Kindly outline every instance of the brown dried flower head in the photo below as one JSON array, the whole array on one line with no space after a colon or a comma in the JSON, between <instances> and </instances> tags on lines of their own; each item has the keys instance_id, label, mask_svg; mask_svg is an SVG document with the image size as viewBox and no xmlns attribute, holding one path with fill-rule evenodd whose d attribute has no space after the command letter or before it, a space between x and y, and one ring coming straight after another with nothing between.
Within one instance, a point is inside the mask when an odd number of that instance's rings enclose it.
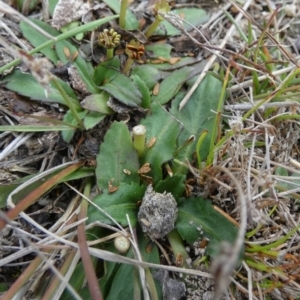
<instances>
[{"instance_id":1,"label":"brown dried flower head","mask_svg":"<svg viewBox=\"0 0 300 300\"><path fill-rule=\"evenodd\" d=\"M140 41L131 40L129 44L126 44L126 49L125 51L126 53L131 59L136 60L141 60L141 57L145 54L145 50L144 45L139 42Z\"/></svg>"}]
</instances>

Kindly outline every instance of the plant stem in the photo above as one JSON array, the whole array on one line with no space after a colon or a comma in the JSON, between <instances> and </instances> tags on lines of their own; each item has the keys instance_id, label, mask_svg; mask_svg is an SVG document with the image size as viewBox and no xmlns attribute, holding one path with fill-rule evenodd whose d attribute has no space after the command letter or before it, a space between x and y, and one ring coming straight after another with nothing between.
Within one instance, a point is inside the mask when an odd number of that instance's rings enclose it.
<instances>
[{"instance_id":1,"label":"plant stem","mask_svg":"<svg viewBox=\"0 0 300 300\"><path fill-rule=\"evenodd\" d=\"M145 268L145 273L147 285L149 290L149 295L150 293L151 300L157 300L159 299L157 293L156 287L151 273L149 267Z\"/></svg>"},{"instance_id":2,"label":"plant stem","mask_svg":"<svg viewBox=\"0 0 300 300\"><path fill-rule=\"evenodd\" d=\"M138 152L138 156L141 157L143 155L145 148L146 133L146 129L145 126L141 125L140 125L133 127L132 131L133 135L133 139L134 147L137 151Z\"/></svg>"},{"instance_id":3,"label":"plant stem","mask_svg":"<svg viewBox=\"0 0 300 300\"><path fill-rule=\"evenodd\" d=\"M147 38L149 38L154 32L157 28L161 22L162 21L158 19L160 18L156 18L152 24L146 29L145 33L144 33Z\"/></svg>"},{"instance_id":4,"label":"plant stem","mask_svg":"<svg viewBox=\"0 0 300 300\"><path fill-rule=\"evenodd\" d=\"M56 79L57 78L54 78L51 80L52 82L61 94L66 103L67 107L68 106L77 122L82 129L84 129L84 125L76 109L77 108L80 106L77 103L76 107L67 94Z\"/></svg>"},{"instance_id":5,"label":"plant stem","mask_svg":"<svg viewBox=\"0 0 300 300\"><path fill-rule=\"evenodd\" d=\"M106 57L108 60L113 58L114 52L114 48L107 48Z\"/></svg>"},{"instance_id":6,"label":"plant stem","mask_svg":"<svg viewBox=\"0 0 300 300\"><path fill-rule=\"evenodd\" d=\"M196 152L198 164L199 171L200 170L202 169L201 160L200 149L203 142L208 133L208 130L204 130L201 134L198 140L196 147Z\"/></svg>"},{"instance_id":7,"label":"plant stem","mask_svg":"<svg viewBox=\"0 0 300 300\"><path fill-rule=\"evenodd\" d=\"M123 74L127 74L129 71L134 61L134 60L128 57L123 68L122 72Z\"/></svg>"},{"instance_id":8,"label":"plant stem","mask_svg":"<svg viewBox=\"0 0 300 300\"><path fill-rule=\"evenodd\" d=\"M126 22L126 18L127 4L128 4L127 0L121 0L120 16L119 19L119 26L124 29L125 29Z\"/></svg>"},{"instance_id":9,"label":"plant stem","mask_svg":"<svg viewBox=\"0 0 300 300\"><path fill-rule=\"evenodd\" d=\"M182 259L182 265L181 267L185 268L189 268L187 261L190 258L183 244L183 242L181 238L176 229L172 230L167 236L167 238L171 246L172 250L174 254L175 260L179 255Z\"/></svg>"}]
</instances>

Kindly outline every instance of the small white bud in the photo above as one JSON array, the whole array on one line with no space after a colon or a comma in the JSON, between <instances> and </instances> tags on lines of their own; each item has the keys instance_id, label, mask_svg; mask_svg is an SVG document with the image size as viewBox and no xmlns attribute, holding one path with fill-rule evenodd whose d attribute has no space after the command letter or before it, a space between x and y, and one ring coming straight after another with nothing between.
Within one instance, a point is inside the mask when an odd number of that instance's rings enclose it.
<instances>
[{"instance_id":1,"label":"small white bud","mask_svg":"<svg viewBox=\"0 0 300 300\"><path fill-rule=\"evenodd\" d=\"M130 241L124 236L119 236L114 239L114 245L118 252L122 254L127 252L130 247Z\"/></svg>"}]
</instances>

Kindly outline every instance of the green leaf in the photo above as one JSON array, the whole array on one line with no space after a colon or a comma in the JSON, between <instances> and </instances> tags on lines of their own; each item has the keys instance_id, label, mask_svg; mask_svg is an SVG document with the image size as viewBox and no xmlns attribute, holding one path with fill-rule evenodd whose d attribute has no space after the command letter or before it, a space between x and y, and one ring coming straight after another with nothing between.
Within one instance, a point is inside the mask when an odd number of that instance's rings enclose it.
<instances>
[{"instance_id":1,"label":"green leaf","mask_svg":"<svg viewBox=\"0 0 300 300\"><path fill-rule=\"evenodd\" d=\"M31 74L27 74L23 73L19 70L15 70L3 79L6 88L15 92L21 95L29 97L35 100L38 100L46 102L54 102L66 105L65 101L59 91L51 84L49 86L48 93L48 97L46 97L45 90L33 77ZM78 105L78 100L73 90L63 81L57 78L56 79L68 95L72 98L74 102Z\"/></svg>"},{"instance_id":2,"label":"green leaf","mask_svg":"<svg viewBox=\"0 0 300 300\"><path fill-rule=\"evenodd\" d=\"M143 261L151 263L159 264L160 262L159 253L158 248L156 244L153 244L151 248L151 251L148 251L147 248L151 242L151 240L143 233L141 228L139 226L137 229L138 239L138 241L139 249L143 259Z\"/></svg>"},{"instance_id":3,"label":"green leaf","mask_svg":"<svg viewBox=\"0 0 300 300\"><path fill-rule=\"evenodd\" d=\"M83 284L85 278L85 274L84 267L82 261L80 261L77 265L69 281L69 284L76 290L74 291L79 291ZM73 296L69 291L68 289L65 289L63 293L60 298L60 300L73 300ZM89 295L89 293L86 294ZM83 298L86 299L88 298Z\"/></svg>"},{"instance_id":4,"label":"green leaf","mask_svg":"<svg viewBox=\"0 0 300 300\"><path fill-rule=\"evenodd\" d=\"M186 175L177 174L175 175L167 178L163 180L159 181L155 187L155 191L159 193L170 193L173 195L175 199L179 199L179 197L181 197L185 190L185 185L184 183L186 179Z\"/></svg>"},{"instance_id":5,"label":"green leaf","mask_svg":"<svg viewBox=\"0 0 300 300\"><path fill-rule=\"evenodd\" d=\"M83 99L82 103L81 101L81 106L85 109L92 111L98 112L104 114L113 114L114 112L107 106L107 102L109 99L109 94L106 93L106 92L102 92L99 94L92 94Z\"/></svg>"},{"instance_id":6,"label":"green leaf","mask_svg":"<svg viewBox=\"0 0 300 300\"><path fill-rule=\"evenodd\" d=\"M109 294L104 297L106 299L134 299L134 295L135 289L139 284L139 278L137 275L137 270L131 265L128 269L126 264L122 264L118 269L113 279L110 283L110 289ZM150 242L150 240L140 231L138 231L138 246L140 250L143 261L153 263L159 264L160 263L158 250L155 244L149 253L146 249ZM156 293L156 297L149 297L152 299L162 299L161 287L157 287L160 297L157 295L157 291L153 291ZM149 285L149 279L153 281L153 277L151 279L147 276L148 268L145 268L146 274L146 280ZM131 249L126 256L132 258L133 258L133 253ZM107 272L109 277L111 277L112 272ZM115 266L120 264L110 263ZM151 293L150 285L149 287L149 292ZM152 272L156 272L155 268ZM103 292L103 290L101 284L101 288ZM104 289L104 293L106 294Z\"/></svg>"},{"instance_id":7,"label":"green leaf","mask_svg":"<svg viewBox=\"0 0 300 300\"><path fill-rule=\"evenodd\" d=\"M139 226L137 229L138 241L138 245L143 261L151 263L160 264L160 258L158 249L157 245L152 243L151 252L147 249L151 241L142 231ZM153 278L152 274L156 272L158 270L153 269L145 268L146 275L147 285L149 289L150 299L163 299L162 290L161 285L155 280Z\"/></svg>"},{"instance_id":8,"label":"green leaf","mask_svg":"<svg viewBox=\"0 0 300 300\"><path fill-rule=\"evenodd\" d=\"M171 57L170 52L171 54L172 46L168 44L156 43L158 44L150 44L145 46L146 51L154 52L152 53L157 57L161 57L166 59L170 59Z\"/></svg>"},{"instance_id":9,"label":"green leaf","mask_svg":"<svg viewBox=\"0 0 300 300\"><path fill-rule=\"evenodd\" d=\"M84 280L86 276L83 266L82 262L79 262L75 269L75 270L70 279L69 282L74 289L78 292L82 299L89 300L91 299L89 287L87 285L83 285ZM120 266L121 265L116 263L107 261L103 261L103 273L102 277L98 280L104 299L106 299L108 293L111 286L112 280ZM94 228L87 231L87 238L94 238L92 240L101 236L102 238L103 234L102 231ZM74 298L67 288L66 288L59 300L74 300ZM105 250L111 252L116 252L113 243L103 243L101 246L105 247ZM97 263L93 265L97 268L96 264L100 261L95 257L91 259Z\"/></svg>"},{"instance_id":10,"label":"green leaf","mask_svg":"<svg viewBox=\"0 0 300 300\"><path fill-rule=\"evenodd\" d=\"M275 170L275 174L277 175L284 176L288 176L288 172L286 168L282 167L277 167ZM294 189L292 188L291 188L289 183L285 182L280 182L279 180L279 184L277 181L277 186L279 186L285 189Z\"/></svg>"},{"instance_id":11,"label":"green leaf","mask_svg":"<svg viewBox=\"0 0 300 300\"><path fill-rule=\"evenodd\" d=\"M51 15L52 17L54 12L54 11L57 4L59 0L49 0L48 3L49 7L49 11Z\"/></svg>"},{"instance_id":12,"label":"green leaf","mask_svg":"<svg viewBox=\"0 0 300 300\"><path fill-rule=\"evenodd\" d=\"M289 173L287 169L283 167L277 167L275 171L275 173L276 175L285 176L286 178L282 180L281 181L278 177L276 187L280 187L282 189L287 190L285 191L292 190L299 187L300 185L299 174L295 173L292 173L290 176L289 175ZM287 178L288 176L290 177L288 178ZM297 178L294 178L295 177Z\"/></svg>"},{"instance_id":13,"label":"green leaf","mask_svg":"<svg viewBox=\"0 0 300 300\"><path fill-rule=\"evenodd\" d=\"M24 37L35 47L36 47L48 41L49 39L50 38L46 37L39 32L34 28L30 26L30 25L22 20L21 19L20 25L20 29ZM29 18L31 22L32 22L45 31L55 37L59 35L60 33L56 30L46 23L36 19L30 18ZM50 60L56 65L57 65L59 59L54 48L52 47L47 47L41 50L41 52Z\"/></svg>"},{"instance_id":14,"label":"green leaf","mask_svg":"<svg viewBox=\"0 0 300 300\"><path fill-rule=\"evenodd\" d=\"M126 12L126 22L125 29L129 30L138 29L139 27L139 23L137 19L134 14L129 10L131 9L127 9ZM120 12L120 1L118 0L103 0L103 2L107 4L107 6L117 13L118 15Z\"/></svg>"},{"instance_id":15,"label":"green leaf","mask_svg":"<svg viewBox=\"0 0 300 300\"><path fill-rule=\"evenodd\" d=\"M148 65L144 64L146 65L141 65L133 68L132 72L131 73L132 75L136 75L140 77L142 81L144 81L149 90L153 89L154 85L161 79L161 75L159 71L155 67Z\"/></svg>"},{"instance_id":16,"label":"green leaf","mask_svg":"<svg viewBox=\"0 0 300 300\"><path fill-rule=\"evenodd\" d=\"M121 265L120 264L108 261L104 261L104 269L105 273L99 281L100 281L101 290L103 294L104 299L107 299L107 296L109 292L114 278L117 272ZM115 252L116 254L116 250L112 242L111 244L106 245L105 249L106 251Z\"/></svg>"},{"instance_id":17,"label":"green leaf","mask_svg":"<svg viewBox=\"0 0 300 300\"><path fill-rule=\"evenodd\" d=\"M168 77L164 79L160 85L159 91L158 95L153 95L152 97L152 101L156 101L163 105L164 104L165 104L175 96L177 92L185 82L190 76L192 70L193 69L188 67L184 67L171 73Z\"/></svg>"},{"instance_id":18,"label":"green leaf","mask_svg":"<svg viewBox=\"0 0 300 300\"><path fill-rule=\"evenodd\" d=\"M68 143L71 141L75 133L76 129L76 128L68 130L62 132L62 136L64 141ZM74 117L71 111L72 110L68 110L64 117L64 121L74 125L76 126L78 125L77 121ZM86 115L89 112L85 110L83 111L79 111L78 114L81 119L83 119Z\"/></svg>"},{"instance_id":19,"label":"green leaf","mask_svg":"<svg viewBox=\"0 0 300 300\"><path fill-rule=\"evenodd\" d=\"M105 81L111 81L119 72L120 74L119 68L120 70L120 59L116 56L109 60L105 61L97 66L94 71L94 75L93 79L95 84L99 86L105 83Z\"/></svg>"},{"instance_id":20,"label":"green leaf","mask_svg":"<svg viewBox=\"0 0 300 300\"><path fill-rule=\"evenodd\" d=\"M127 226L128 222L126 216L128 213L130 220L131 224L134 228L137 222L138 201L142 200L145 192L146 187L135 184L128 184L121 182L117 191L110 194L106 188L101 195L96 196L93 200L93 202L104 210L108 214L112 217L123 226ZM88 223L91 223L97 221L112 225L116 225L100 211L92 205L90 205L88 211Z\"/></svg>"},{"instance_id":21,"label":"green leaf","mask_svg":"<svg viewBox=\"0 0 300 300\"><path fill-rule=\"evenodd\" d=\"M37 53L45 48L50 47L57 43L58 42L77 35L78 34L82 32L91 31L117 17L118 16L112 16L108 17L102 18L101 19L93 21L83 25L61 34L54 39L50 39L41 45L28 52L28 54L32 55L36 53ZM6 70L14 66L15 66L21 62L21 61L20 57L7 64L1 67L0 68L0 74L1 74Z\"/></svg>"},{"instance_id":22,"label":"green leaf","mask_svg":"<svg viewBox=\"0 0 300 300\"><path fill-rule=\"evenodd\" d=\"M7 291L8 289L8 285L7 285L4 283L0 283L0 293L3 293Z\"/></svg>"},{"instance_id":23,"label":"green leaf","mask_svg":"<svg viewBox=\"0 0 300 300\"><path fill-rule=\"evenodd\" d=\"M142 101L141 106L144 108L149 108L151 99L150 92L144 81L137 75L132 75L131 77L138 88L142 95Z\"/></svg>"},{"instance_id":24,"label":"green leaf","mask_svg":"<svg viewBox=\"0 0 300 300\"><path fill-rule=\"evenodd\" d=\"M74 291L79 291L80 296L83 297L80 299L86 299L84 300L90 299L90 293L88 287L86 287L82 289L83 284L86 277L85 270L82 261L80 261L77 265L71 277L68 281L68 283L76 290ZM59 299L60 300L73 300L74 296L70 293L69 289L66 288L63 293ZM97 264L98 260L96 257L91 257L93 267L96 269Z\"/></svg>"},{"instance_id":25,"label":"green leaf","mask_svg":"<svg viewBox=\"0 0 300 300\"><path fill-rule=\"evenodd\" d=\"M142 96L138 88L130 78L121 73L119 73L108 83L103 86L101 86L101 89L105 90L107 92L122 103L129 106L134 107L140 106L142 101Z\"/></svg>"},{"instance_id":26,"label":"green leaf","mask_svg":"<svg viewBox=\"0 0 300 300\"><path fill-rule=\"evenodd\" d=\"M206 12L205 10L196 8L178 8L180 9L176 9L172 10L172 12L178 15L186 21L196 27L207 22L208 21L210 17ZM154 33L154 35L163 35L163 36L167 35L169 36L178 35L182 34L180 30L177 29L168 22L165 20L160 23L160 25L158 28ZM189 30L194 29L189 25L187 23L183 22L183 26L186 31L191 31Z\"/></svg>"},{"instance_id":27,"label":"green leaf","mask_svg":"<svg viewBox=\"0 0 300 300\"><path fill-rule=\"evenodd\" d=\"M108 182L112 180L113 186L118 186L122 183L139 183L139 176L137 172L139 168L138 156L136 150L134 149L132 139L127 127L123 122L114 122L108 130L100 147L99 155L97 157L97 163L96 174L98 187L102 190L108 187ZM129 175L124 173L124 169L128 170L131 174Z\"/></svg>"},{"instance_id":28,"label":"green leaf","mask_svg":"<svg viewBox=\"0 0 300 300\"><path fill-rule=\"evenodd\" d=\"M30 1L29 3L25 0L17 0L16 2L18 11L23 11L25 9L26 12L29 13L35 8L36 8L39 3L39 1L37 0Z\"/></svg>"},{"instance_id":29,"label":"green leaf","mask_svg":"<svg viewBox=\"0 0 300 300\"><path fill-rule=\"evenodd\" d=\"M182 100L183 94L180 94L172 103L172 107L170 111L173 115L183 123L184 129L179 136L178 143L180 147L191 135L195 135L196 140L187 147L185 152L180 157L183 161L185 157L190 158L192 154L195 150L197 141L202 131L207 129L208 133L203 143L200 152L201 158L204 159L207 157L209 151L210 141L212 139L212 135L216 114L212 111L217 111L219 99L221 94L222 84L218 79L208 74L195 91L185 106L180 111L178 110L180 101Z\"/></svg>"},{"instance_id":30,"label":"green leaf","mask_svg":"<svg viewBox=\"0 0 300 300\"><path fill-rule=\"evenodd\" d=\"M127 299L134 299L134 291L136 283L138 285L137 279L134 273L137 272L136 267L132 265L126 264L122 264L118 270L111 285L110 291L106 299L106 300ZM134 258L133 257L132 253L126 255L130 257L130 258ZM132 250L128 251L132 252Z\"/></svg>"},{"instance_id":31,"label":"green leaf","mask_svg":"<svg viewBox=\"0 0 300 300\"><path fill-rule=\"evenodd\" d=\"M132 265L122 264L119 268L111 284L110 292L108 296L104 298L108 300L123 299L142 299L140 294L141 293L140 280L138 273L137 267ZM160 264L158 251L156 245L153 245L152 251L149 253L146 252L147 242L149 245L149 241L142 232L140 232L138 240L139 242L139 249L141 249L141 254L143 258L143 261L151 262ZM147 275L150 273L148 268L145 268L146 274L147 286L149 290L151 300L152 299L162 299L162 294L160 286L155 286L159 290L159 294L155 289L155 287L153 280L152 275ZM125 255L130 258L134 258L132 249ZM152 283L148 281L152 281Z\"/></svg>"},{"instance_id":32,"label":"green leaf","mask_svg":"<svg viewBox=\"0 0 300 300\"><path fill-rule=\"evenodd\" d=\"M143 261L156 264L160 264L160 258L158 248L156 244L152 244L151 248L151 252L147 249L151 241L142 231L140 227L137 227L138 243L139 250L141 254L142 258ZM156 272L158 270L153 269L145 268L146 275L146 279L148 284L150 299L163 299L162 294L161 285L155 281L153 279L152 274ZM154 289L153 285L155 286L155 288ZM153 284L152 285L151 282L152 281Z\"/></svg>"},{"instance_id":33,"label":"green leaf","mask_svg":"<svg viewBox=\"0 0 300 300\"><path fill-rule=\"evenodd\" d=\"M97 87L95 85L92 79L94 70L93 69L91 63L85 61L79 53L76 58L72 63L73 66L75 66L82 80L86 85L89 92L94 93L98 93L99 91ZM64 41L57 42L55 47L57 55L63 64L67 64L70 60L71 56L78 52L78 49L70 42L66 40L62 40ZM66 56L66 50L67 48L70 53L70 57Z\"/></svg>"},{"instance_id":34,"label":"green leaf","mask_svg":"<svg viewBox=\"0 0 300 300\"><path fill-rule=\"evenodd\" d=\"M33 175L29 175L14 181L8 184L1 184L0 187L0 208L2 208L6 207L6 202L9 195L12 191L25 182L35 176ZM38 183L36 183L35 182L36 186L30 186L30 190L27 190L25 191L29 193L41 184L39 181ZM52 173L51 176L53 176ZM2 173L3 175L3 170Z\"/></svg>"},{"instance_id":35,"label":"green leaf","mask_svg":"<svg viewBox=\"0 0 300 300\"><path fill-rule=\"evenodd\" d=\"M46 126L40 125L2 125L4 126L0 126L0 132L6 131L25 132L38 132L57 131L66 131L73 127L61 125Z\"/></svg>"},{"instance_id":36,"label":"green leaf","mask_svg":"<svg viewBox=\"0 0 300 300\"><path fill-rule=\"evenodd\" d=\"M200 66L199 74L204 67L206 64L206 60L200 59L199 58L197 59L193 57L182 57L177 63L173 64L167 63L157 64L153 64L149 65L150 67L155 66L155 68L159 71L157 72L164 71L168 71L165 73L169 72L174 71L186 66L191 66L195 68L199 68L198 63Z\"/></svg>"},{"instance_id":37,"label":"green leaf","mask_svg":"<svg viewBox=\"0 0 300 300\"><path fill-rule=\"evenodd\" d=\"M91 176L92 176L96 173L95 172L94 168L88 167L83 167L68 175L60 182L65 182L73 180L85 178Z\"/></svg>"},{"instance_id":38,"label":"green leaf","mask_svg":"<svg viewBox=\"0 0 300 300\"><path fill-rule=\"evenodd\" d=\"M145 154L142 158L142 164L146 163L150 163L151 172L146 174L153 177L153 181L155 184L162 179L162 169L161 171L162 164L172 159L176 148L176 141L180 131L181 127L181 123L177 120L163 108L160 104L156 103L151 103L151 114L141 121L141 124L145 126L147 130L147 142L149 142L151 138L157 138L154 144L151 148L146 150Z\"/></svg>"},{"instance_id":39,"label":"green leaf","mask_svg":"<svg viewBox=\"0 0 300 300\"><path fill-rule=\"evenodd\" d=\"M221 214L214 209L210 201L200 197L194 198L182 199L182 204L178 208L178 217L176 223L176 227L182 238L186 240L189 244L193 244L198 238L205 237L209 237L209 242L206 251L208 255L214 256L218 254L218 250L220 249L222 240L233 244L237 236L238 230L234 225ZM203 237L199 231L203 231Z\"/></svg>"},{"instance_id":40,"label":"green leaf","mask_svg":"<svg viewBox=\"0 0 300 300\"><path fill-rule=\"evenodd\" d=\"M105 118L106 114L101 113L97 112L90 112L85 116L84 121L84 125L86 130L88 130L94 127L98 124Z\"/></svg>"}]
</instances>

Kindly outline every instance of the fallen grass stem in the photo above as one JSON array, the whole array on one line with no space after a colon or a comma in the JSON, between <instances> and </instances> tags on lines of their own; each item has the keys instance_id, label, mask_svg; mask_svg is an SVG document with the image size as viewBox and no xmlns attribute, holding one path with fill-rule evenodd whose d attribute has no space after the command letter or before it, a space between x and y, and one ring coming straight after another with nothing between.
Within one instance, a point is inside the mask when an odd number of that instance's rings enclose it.
<instances>
[{"instance_id":1,"label":"fallen grass stem","mask_svg":"<svg viewBox=\"0 0 300 300\"><path fill-rule=\"evenodd\" d=\"M31 205L39 199L39 197L43 195L46 191L50 190L53 186L57 184L57 182L66 176L70 174L79 168L83 165L83 161L78 161L80 162L75 163L58 173L41 185L36 189L23 198L20 202L15 205L12 201L10 203L8 200L8 205L12 207L6 214L8 219L13 220L22 212ZM0 230L1 230L5 227L6 223L4 219L0 219Z\"/></svg>"},{"instance_id":2,"label":"fallen grass stem","mask_svg":"<svg viewBox=\"0 0 300 300\"><path fill-rule=\"evenodd\" d=\"M80 250L82 261L86 276L92 300L102 300L103 298L95 271L95 267L93 262L88 251L88 247L84 223L82 223L77 227L78 237L78 243ZM87 215L88 205L89 203L85 199L81 199L80 210L78 220L85 219ZM84 196L89 197L91 189L91 179L87 179L84 183Z\"/></svg>"},{"instance_id":3,"label":"fallen grass stem","mask_svg":"<svg viewBox=\"0 0 300 300\"><path fill-rule=\"evenodd\" d=\"M32 246L34 251L38 253L38 258L37 256L26 269L18 278L10 288L4 295L1 299L4 300L9 300L13 299L13 297L19 290L29 279L35 270L39 267L42 260L46 265L60 280L64 281L64 279L54 266L49 262L47 258L39 249L35 248L31 242L26 236L22 236L22 238L27 244ZM74 299L79 300L83 300L68 282L65 282L66 286L72 295ZM0 211L0 217L1 221L4 220L8 224L13 227L17 233L19 229L12 224L5 214ZM36 227L43 228L33 220L29 218L32 224L33 225L37 225ZM47 232L51 232L47 230Z\"/></svg>"}]
</instances>

